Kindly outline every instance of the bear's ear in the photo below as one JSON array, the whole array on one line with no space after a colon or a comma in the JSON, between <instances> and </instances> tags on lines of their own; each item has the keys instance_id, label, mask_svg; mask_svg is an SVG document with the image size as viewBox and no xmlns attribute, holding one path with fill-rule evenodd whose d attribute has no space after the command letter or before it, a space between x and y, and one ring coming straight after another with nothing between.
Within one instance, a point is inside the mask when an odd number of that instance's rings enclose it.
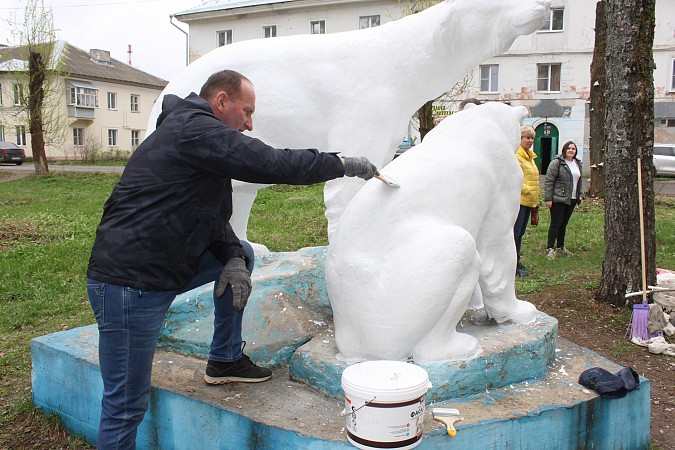
<instances>
[{"instance_id":1,"label":"bear's ear","mask_svg":"<svg viewBox=\"0 0 675 450\"><path fill-rule=\"evenodd\" d=\"M515 114L518 119L519 122L523 119L529 116L529 110L524 106L517 106L513 108Z\"/></svg>"}]
</instances>

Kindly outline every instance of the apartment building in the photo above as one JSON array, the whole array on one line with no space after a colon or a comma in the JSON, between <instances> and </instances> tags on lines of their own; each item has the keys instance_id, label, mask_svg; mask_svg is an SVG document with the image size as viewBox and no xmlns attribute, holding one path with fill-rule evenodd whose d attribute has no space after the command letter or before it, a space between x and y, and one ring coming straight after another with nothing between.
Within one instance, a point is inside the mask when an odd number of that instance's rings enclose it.
<instances>
[{"instance_id":1,"label":"apartment building","mask_svg":"<svg viewBox=\"0 0 675 450\"><path fill-rule=\"evenodd\" d=\"M531 116L524 121L536 129L535 150L539 156L537 160L542 173L565 141L572 140L583 150L584 161L588 162L589 142L589 124L590 66L593 54L596 0L552 0L549 18L540 30L528 36L520 36L507 52L484 62L467 77L468 84L459 97L437 101L433 109L439 120L455 112L461 100L473 97L481 101L503 101L515 106L522 105L529 109ZM189 26L189 52L191 61L218 47L244 40L301 34L320 34L355 30L381 25L404 16L417 2L370 0L266 0L218 1L212 0L192 9L174 14L175 18ZM655 95L655 142L675 143L675 20L675 3L669 0L657 0L654 51L656 69L654 73ZM454 83L449 79L449 90Z\"/></svg>"},{"instance_id":2,"label":"apartment building","mask_svg":"<svg viewBox=\"0 0 675 450\"><path fill-rule=\"evenodd\" d=\"M48 159L79 159L89 152L96 151L128 154L136 148L145 136L147 122L153 105L166 85L166 81L110 57L109 51L93 49L88 52L61 41L57 44L57 52L63 55L63 71L57 83L63 92L58 106L62 118L61 131L57 139L47 144L46 153ZM28 156L32 156L27 115L21 113L21 96L27 89L14 73L26 69L26 62L20 57L21 53L17 47L0 48L0 140L13 142L24 148Z\"/></svg>"},{"instance_id":3,"label":"apartment building","mask_svg":"<svg viewBox=\"0 0 675 450\"><path fill-rule=\"evenodd\" d=\"M584 170L588 170L590 95L590 66L592 61L595 37L595 13L597 0L552 0L549 20L541 29L531 35L518 38L506 53L486 61L474 70L473 77L474 82L470 95L482 101L505 101L515 106L522 105L529 109L531 116L524 122L535 127L536 135L534 148L538 155L537 161L543 174L565 141L574 141L584 153ZM653 50L655 63L654 82L655 142L675 143L675 20L675 3L668 0L656 0L656 24Z\"/></svg>"}]
</instances>

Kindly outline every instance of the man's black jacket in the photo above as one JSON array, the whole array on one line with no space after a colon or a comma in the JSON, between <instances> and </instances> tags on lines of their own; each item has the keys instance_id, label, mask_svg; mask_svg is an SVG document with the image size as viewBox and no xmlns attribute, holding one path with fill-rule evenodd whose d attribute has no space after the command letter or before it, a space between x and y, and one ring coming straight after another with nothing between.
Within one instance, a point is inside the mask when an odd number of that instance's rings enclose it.
<instances>
[{"instance_id":1,"label":"man's black jacket","mask_svg":"<svg viewBox=\"0 0 675 450\"><path fill-rule=\"evenodd\" d=\"M100 281L145 290L179 290L189 282L197 271L199 259L205 250L210 250L223 262L244 253L228 221L232 213L232 179L255 183L308 184L330 180L344 175L343 163L337 155L310 149L295 150L274 148L225 125L217 119L206 101L192 92L185 100L171 94L164 97L163 110L158 119L156 129L132 154L119 182L106 202L88 266L87 277Z\"/></svg>"}]
</instances>

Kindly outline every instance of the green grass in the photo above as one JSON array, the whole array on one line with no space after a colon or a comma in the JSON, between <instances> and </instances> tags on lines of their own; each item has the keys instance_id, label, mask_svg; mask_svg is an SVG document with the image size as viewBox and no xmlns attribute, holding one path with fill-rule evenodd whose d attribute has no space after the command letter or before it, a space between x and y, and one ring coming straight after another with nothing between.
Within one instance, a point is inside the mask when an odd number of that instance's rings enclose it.
<instances>
[{"instance_id":1,"label":"green grass","mask_svg":"<svg viewBox=\"0 0 675 450\"><path fill-rule=\"evenodd\" d=\"M309 186L298 186L278 185L259 191L252 209L249 221L248 240L266 245L272 251L288 251L310 246L320 246L327 245L327 221L324 214L323 193L323 183Z\"/></svg>"},{"instance_id":2,"label":"green grass","mask_svg":"<svg viewBox=\"0 0 675 450\"><path fill-rule=\"evenodd\" d=\"M72 160L68 160L50 161L48 165L69 166L105 166L103 167L112 166L126 166L128 160L124 159L108 159L106 160L96 161L92 162L90 161Z\"/></svg>"},{"instance_id":3,"label":"green grass","mask_svg":"<svg viewBox=\"0 0 675 450\"><path fill-rule=\"evenodd\" d=\"M0 410L0 428L30 410L30 340L34 337L93 323L94 319L88 304L85 288L86 265L103 204L120 175L89 173L55 173L40 177L30 176L0 184ZM551 285L581 284L589 291L598 287L603 256L603 211L599 205L588 202L575 211L568 228L567 246L576 256L549 261L545 258L546 236L549 223L548 211L541 210L539 227L529 226L523 241L523 261L531 270L531 276L517 279L517 293L535 292ZM267 245L273 251L293 251L306 246L325 245L327 241L322 192L322 184L304 187L278 186L260 191L253 208L249 225L249 240ZM662 267L675 269L675 201L658 198L656 204L657 259ZM11 443L0 440L0 448ZM617 354L624 349L617 347Z\"/></svg>"},{"instance_id":4,"label":"green grass","mask_svg":"<svg viewBox=\"0 0 675 450\"><path fill-rule=\"evenodd\" d=\"M518 293L528 293L535 292L546 286L568 284L574 281L583 285L586 289L594 290L599 287L604 256L604 215L602 207L598 202L590 201L577 206L568 225L565 246L575 254L571 259L560 255L552 261L547 260L545 256L548 229L551 217L545 207L541 207L539 225L535 227L529 225L523 240L521 251L522 262L530 269L530 277L517 278L516 287ZM655 200L656 258L659 267L671 269L675 269L675 232L675 200L660 197Z\"/></svg>"},{"instance_id":5,"label":"green grass","mask_svg":"<svg viewBox=\"0 0 675 450\"><path fill-rule=\"evenodd\" d=\"M85 292L85 269L95 230L101 215L102 205L117 180L119 175L81 174L73 175L55 174L42 177L29 176L0 185L0 280L0 369L2 380L0 387L0 427L10 422L18 415L30 408L30 340L37 336L92 323L93 319Z\"/></svg>"}]
</instances>

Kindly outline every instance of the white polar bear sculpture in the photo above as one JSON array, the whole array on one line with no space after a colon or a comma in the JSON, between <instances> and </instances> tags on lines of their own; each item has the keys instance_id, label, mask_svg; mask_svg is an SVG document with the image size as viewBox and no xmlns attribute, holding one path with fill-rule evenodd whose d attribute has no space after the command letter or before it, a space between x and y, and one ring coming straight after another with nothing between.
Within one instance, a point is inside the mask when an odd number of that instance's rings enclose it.
<instances>
[{"instance_id":1,"label":"white polar bear sculpture","mask_svg":"<svg viewBox=\"0 0 675 450\"><path fill-rule=\"evenodd\" d=\"M516 261L513 227L519 208L519 199L523 176L514 154L520 142L520 120L528 114L525 108L492 103L470 108L448 117L429 133L421 144L412 148L383 169L382 173L399 183L401 188L392 188L377 180L371 180L357 194L346 209L329 248L326 261L327 288L334 316L335 337L340 359L350 362L375 359L406 360L410 358L421 364L471 358L481 351L475 338L455 331L475 292L482 293L485 309L489 316L499 322L510 320L521 323L533 321L537 313L535 306L516 298L514 284Z\"/></svg>"},{"instance_id":2,"label":"white polar bear sculpture","mask_svg":"<svg viewBox=\"0 0 675 450\"><path fill-rule=\"evenodd\" d=\"M322 151L340 152L348 156L366 156L379 168L389 163L412 115L425 102L439 96L485 59L502 53L509 48L517 36L529 34L541 27L549 13L550 0L446 0L419 13L373 28L349 32L319 35L303 35L244 41L215 49L194 62L167 85L150 114L148 133L153 130L165 94L187 95L192 91L198 92L208 76L219 70L228 69L239 71L250 79L256 87L257 101L253 135L274 146L288 148L317 148ZM332 181L326 184L325 197L330 239L344 209L354 195L364 184L362 180L349 178ZM258 189L266 186L234 182L234 210L231 225L240 238L245 239L249 214Z\"/></svg>"}]
</instances>

